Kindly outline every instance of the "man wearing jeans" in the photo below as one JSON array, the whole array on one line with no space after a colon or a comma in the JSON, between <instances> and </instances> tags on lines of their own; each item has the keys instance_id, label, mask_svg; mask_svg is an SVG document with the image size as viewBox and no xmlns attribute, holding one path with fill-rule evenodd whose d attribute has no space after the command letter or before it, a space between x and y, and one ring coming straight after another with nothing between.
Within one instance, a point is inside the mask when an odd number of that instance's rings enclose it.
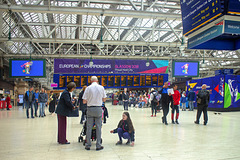
<instances>
[{"instance_id":1,"label":"man wearing jeans","mask_svg":"<svg viewBox=\"0 0 240 160\"><path fill-rule=\"evenodd\" d=\"M27 118L29 118L29 108L31 108L31 118L34 118L33 113L33 105L35 98L33 90L35 88L31 87L28 89L30 90L25 93L25 97L26 111Z\"/></svg>"},{"instance_id":2,"label":"man wearing jeans","mask_svg":"<svg viewBox=\"0 0 240 160\"><path fill-rule=\"evenodd\" d=\"M35 98L34 105L35 113L35 117L37 117L38 105L39 104L38 101L39 90L37 89L36 89L34 94Z\"/></svg>"},{"instance_id":3,"label":"man wearing jeans","mask_svg":"<svg viewBox=\"0 0 240 160\"><path fill-rule=\"evenodd\" d=\"M122 96L123 100L123 102L124 110L128 110L129 100L129 94L127 92L127 88L124 88L124 92Z\"/></svg>"},{"instance_id":4,"label":"man wearing jeans","mask_svg":"<svg viewBox=\"0 0 240 160\"><path fill-rule=\"evenodd\" d=\"M189 111L193 111L194 109L194 104L193 103L196 97L195 92L191 90L193 89L191 87L190 90L188 94L188 100L189 104L188 102L189 106Z\"/></svg>"},{"instance_id":5,"label":"man wearing jeans","mask_svg":"<svg viewBox=\"0 0 240 160\"><path fill-rule=\"evenodd\" d=\"M96 136L97 140L96 145L96 151L101 150L105 147L101 146L101 136L102 116L102 103L106 101L106 97L107 97L105 92L104 87L98 84L98 79L96 76L92 76L91 79L92 84L88 87L86 89L84 93L82 98L83 100L83 104L87 104L87 123L86 140L85 148L86 150L90 150L91 144L91 138L92 128L95 121L96 129Z\"/></svg>"},{"instance_id":6,"label":"man wearing jeans","mask_svg":"<svg viewBox=\"0 0 240 160\"><path fill-rule=\"evenodd\" d=\"M44 87L43 89L42 87L41 92L38 97L38 101L40 104L40 113L39 117L44 117L44 112L45 106L48 100L48 97L44 90Z\"/></svg>"}]
</instances>

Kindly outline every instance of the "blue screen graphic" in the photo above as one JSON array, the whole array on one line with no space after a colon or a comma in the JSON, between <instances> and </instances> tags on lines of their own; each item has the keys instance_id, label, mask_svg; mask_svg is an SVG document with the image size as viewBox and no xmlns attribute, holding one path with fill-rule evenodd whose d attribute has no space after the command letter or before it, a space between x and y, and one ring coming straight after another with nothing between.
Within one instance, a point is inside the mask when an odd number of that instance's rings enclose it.
<instances>
[{"instance_id":1,"label":"blue screen graphic","mask_svg":"<svg viewBox=\"0 0 240 160\"><path fill-rule=\"evenodd\" d=\"M31 65L30 60L12 60L12 69L11 71L12 77L17 77L21 76L25 77L27 76L31 77L33 76L40 77L45 76L44 73L44 61L42 60L32 60L32 64Z\"/></svg>"},{"instance_id":2,"label":"blue screen graphic","mask_svg":"<svg viewBox=\"0 0 240 160\"><path fill-rule=\"evenodd\" d=\"M198 68L199 70L198 64L199 66L198 62L174 62L175 64L174 71L174 75L172 76L187 76L189 77L194 76L198 76Z\"/></svg>"}]
</instances>

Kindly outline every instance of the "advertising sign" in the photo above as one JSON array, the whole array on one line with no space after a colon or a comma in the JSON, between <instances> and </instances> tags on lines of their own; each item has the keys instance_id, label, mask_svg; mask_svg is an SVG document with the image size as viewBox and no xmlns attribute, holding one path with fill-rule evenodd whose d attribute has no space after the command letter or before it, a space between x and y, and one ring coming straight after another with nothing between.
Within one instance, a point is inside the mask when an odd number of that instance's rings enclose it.
<instances>
[{"instance_id":1,"label":"advertising sign","mask_svg":"<svg viewBox=\"0 0 240 160\"><path fill-rule=\"evenodd\" d=\"M182 62L184 61L173 61L173 77L198 77L199 75L199 62L195 61L196 62L192 61L193 62L188 61Z\"/></svg>"},{"instance_id":2,"label":"advertising sign","mask_svg":"<svg viewBox=\"0 0 240 160\"><path fill-rule=\"evenodd\" d=\"M204 25L208 22L209 22L213 19L219 17L222 13L220 0L180 0L182 14L183 30L183 34L186 35L194 31L200 27Z\"/></svg>"},{"instance_id":3,"label":"advertising sign","mask_svg":"<svg viewBox=\"0 0 240 160\"><path fill-rule=\"evenodd\" d=\"M93 66L89 65L90 60L88 59L84 60L80 59L55 59L54 62L54 73L168 73L168 60L152 60L148 62L150 62L150 66L146 67L146 61L144 60L97 60L93 60Z\"/></svg>"},{"instance_id":4,"label":"advertising sign","mask_svg":"<svg viewBox=\"0 0 240 160\"><path fill-rule=\"evenodd\" d=\"M10 65L10 76L11 78L24 77L41 77L45 77L46 75L46 67L45 60L19 60L13 59L9 61Z\"/></svg>"}]
</instances>

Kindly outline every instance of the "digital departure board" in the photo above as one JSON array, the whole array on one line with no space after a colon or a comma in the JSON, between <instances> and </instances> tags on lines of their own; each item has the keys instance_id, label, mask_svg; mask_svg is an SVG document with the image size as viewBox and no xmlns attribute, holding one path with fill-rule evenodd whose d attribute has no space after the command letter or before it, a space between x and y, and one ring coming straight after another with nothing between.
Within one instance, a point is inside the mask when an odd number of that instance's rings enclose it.
<instances>
[{"instance_id":1,"label":"digital departure board","mask_svg":"<svg viewBox=\"0 0 240 160\"><path fill-rule=\"evenodd\" d=\"M86 85L87 87L87 82L88 78L87 80L88 76L81 76L81 87L85 86Z\"/></svg>"},{"instance_id":2,"label":"digital departure board","mask_svg":"<svg viewBox=\"0 0 240 160\"><path fill-rule=\"evenodd\" d=\"M74 76L74 81L76 85L76 87L80 87L80 76Z\"/></svg>"},{"instance_id":3,"label":"digital departure board","mask_svg":"<svg viewBox=\"0 0 240 160\"><path fill-rule=\"evenodd\" d=\"M140 86L145 86L145 75L141 75L140 78Z\"/></svg>"},{"instance_id":4,"label":"digital departure board","mask_svg":"<svg viewBox=\"0 0 240 160\"><path fill-rule=\"evenodd\" d=\"M115 87L120 87L120 75L116 75L115 78Z\"/></svg>"},{"instance_id":5,"label":"digital departure board","mask_svg":"<svg viewBox=\"0 0 240 160\"><path fill-rule=\"evenodd\" d=\"M127 80L127 86L133 86L133 76L128 76L127 78L128 82Z\"/></svg>"},{"instance_id":6,"label":"digital departure board","mask_svg":"<svg viewBox=\"0 0 240 160\"><path fill-rule=\"evenodd\" d=\"M163 86L163 76L159 75L158 78L158 86Z\"/></svg>"},{"instance_id":7,"label":"digital departure board","mask_svg":"<svg viewBox=\"0 0 240 160\"><path fill-rule=\"evenodd\" d=\"M121 78L121 87L126 87L127 85L127 76L122 75Z\"/></svg>"},{"instance_id":8,"label":"digital departure board","mask_svg":"<svg viewBox=\"0 0 240 160\"><path fill-rule=\"evenodd\" d=\"M101 80L101 84L104 88L105 87L107 86L107 79L108 81L107 77L108 78L107 76L102 76Z\"/></svg>"},{"instance_id":9,"label":"digital departure board","mask_svg":"<svg viewBox=\"0 0 240 160\"><path fill-rule=\"evenodd\" d=\"M67 85L71 82L73 82L73 76L67 76Z\"/></svg>"},{"instance_id":10,"label":"digital departure board","mask_svg":"<svg viewBox=\"0 0 240 160\"><path fill-rule=\"evenodd\" d=\"M150 75L146 75L146 86L151 86L152 84L151 83L152 81L151 80L152 76Z\"/></svg>"},{"instance_id":11,"label":"digital departure board","mask_svg":"<svg viewBox=\"0 0 240 160\"><path fill-rule=\"evenodd\" d=\"M158 82L158 76L156 75L157 76L152 76L152 86L157 86Z\"/></svg>"},{"instance_id":12,"label":"digital departure board","mask_svg":"<svg viewBox=\"0 0 240 160\"><path fill-rule=\"evenodd\" d=\"M60 74L54 74L53 79L54 77L53 81L54 83L58 83L58 87L54 87L54 89L65 89L67 84L74 81L76 84L76 88L80 88L86 85L87 86L91 85L91 77L93 76L97 76L99 81L99 84L103 86L105 88L141 88L158 87L162 87L163 83L168 81L168 74L117 74L98 74L94 75L90 74Z\"/></svg>"},{"instance_id":13,"label":"digital departure board","mask_svg":"<svg viewBox=\"0 0 240 160\"><path fill-rule=\"evenodd\" d=\"M108 76L108 87L113 87L114 85L114 76Z\"/></svg>"},{"instance_id":14,"label":"digital departure board","mask_svg":"<svg viewBox=\"0 0 240 160\"><path fill-rule=\"evenodd\" d=\"M134 86L140 86L140 81L139 83L140 79L140 76L139 75L135 75L134 78Z\"/></svg>"},{"instance_id":15,"label":"digital departure board","mask_svg":"<svg viewBox=\"0 0 240 160\"><path fill-rule=\"evenodd\" d=\"M62 88L66 87L66 76L60 76L59 79L59 87Z\"/></svg>"}]
</instances>

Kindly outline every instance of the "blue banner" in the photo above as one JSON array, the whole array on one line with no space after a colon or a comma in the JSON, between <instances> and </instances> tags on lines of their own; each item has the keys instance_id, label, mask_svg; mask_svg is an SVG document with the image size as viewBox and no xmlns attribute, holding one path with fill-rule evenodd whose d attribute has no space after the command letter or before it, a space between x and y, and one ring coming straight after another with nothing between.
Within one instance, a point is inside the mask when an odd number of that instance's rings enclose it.
<instances>
[{"instance_id":1,"label":"blue banner","mask_svg":"<svg viewBox=\"0 0 240 160\"><path fill-rule=\"evenodd\" d=\"M188 48L191 49L199 45L216 37L222 34L223 32L223 25L216 25L199 34L193 37L188 40ZM211 44L209 43L209 45L213 45Z\"/></svg>"},{"instance_id":2,"label":"blue banner","mask_svg":"<svg viewBox=\"0 0 240 160\"><path fill-rule=\"evenodd\" d=\"M187 35L200 27L205 25L206 23L211 21L211 20L220 16L222 11L221 8L221 4L220 0L180 0L182 14L183 30L183 34L186 35Z\"/></svg>"},{"instance_id":3,"label":"blue banner","mask_svg":"<svg viewBox=\"0 0 240 160\"><path fill-rule=\"evenodd\" d=\"M207 89L210 93L210 97L209 108L223 108L224 92L224 77L225 76L222 75L218 76L207 78L195 80L190 80L192 81L187 82L187 91L189 91L190 86L196 94L202 89L202 85L205 84L207 85ZM197 107L197 105L195 102L195 107Z\"/></svg>"},{"instance_id":4,"label":"blue banner","mask_svg":"<svg viewBox=\"0 0 240 160\"><path fill-rule=\"evenodd\" d=\"M225 20L225 33L236 34L240 34L240 22L238 21L231 21L227 20L226 22ZM239 7L240 9L240 4Z\"/></svg>"},{"instance_id":5,"label":"blue banner","mask_svg":"<svg viewBox=\"0 0 240 160\"><path fill-rule=\"evenodd\" d=\"M228 13L233 14L239 14L240 16L240 1L238 0L229 0L228 3L229 1L228 8Z\"/></svg>"}]
</instances>

